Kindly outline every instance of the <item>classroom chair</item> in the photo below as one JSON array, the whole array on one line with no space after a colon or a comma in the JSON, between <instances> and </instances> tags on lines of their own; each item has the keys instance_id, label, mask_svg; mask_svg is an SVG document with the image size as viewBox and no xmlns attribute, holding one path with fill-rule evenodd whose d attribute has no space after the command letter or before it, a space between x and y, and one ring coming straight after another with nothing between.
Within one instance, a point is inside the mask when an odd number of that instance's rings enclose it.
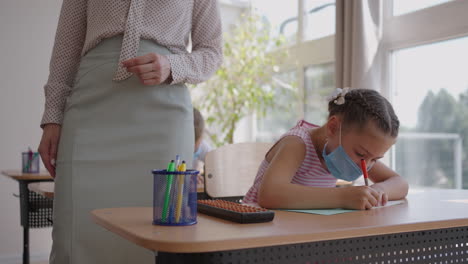
<instances>
[{"instance_id":1,"label":"classroom chair","mask_svg":"<svg viewBox=\"0 0 468 264\"><path fill-rule=\"evenodd\" d=\"M259 167L267 152L273 145L273 143L248 142L250 143L238 143L223 146L207 153L205 160L205 194L212 199L221 198L228 200L239 202L252 185L256 176Z\"/></svg>"}]
</instances>

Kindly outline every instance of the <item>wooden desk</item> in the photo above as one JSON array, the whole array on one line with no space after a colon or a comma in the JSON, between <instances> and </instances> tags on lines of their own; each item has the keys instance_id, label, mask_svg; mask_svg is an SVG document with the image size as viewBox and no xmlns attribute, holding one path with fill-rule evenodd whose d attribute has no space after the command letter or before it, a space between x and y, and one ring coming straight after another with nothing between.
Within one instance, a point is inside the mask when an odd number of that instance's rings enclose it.
<instances>
[{"instance_id":1,"label":"wooden desk","mask_svg":"<svg viewBox=\"0 0 468 264\"><path fill-rule=\"evenodd\" d=\"M54 182L37 182L33 183L30 183L27 188L31 191L35 192L45 197L52 199L54 198L54 189L55 185ZM204 190L203 186L197 188L197 192L199 193L203 193L205 191Z\"/></svg>"},{"instance_id":2,"label":"wooden desk","mask_svg":"<svg viewBox=\"0 0 468 264\"><path fill-rule=\"evenodd\" d=\"M53 180L53 179L47 171L39 171L41 172L36 174L30 173L22 173L21 170L5 170L1 171L1 173L6 176L19 181L20 180L29 180L33 181L44 180Z\"/></svg>"},{"instance_id":3,"label":"wooden desk","mask_svg":"<svg viewBox=\"0 0 468 264\"><path fill-rule=\"evenodd\" d=\"M41 196L29 191L28 186L29 184L53 180L51 176L46 172L42 171L38 174L22 173L21 170L7 170L0 172L4 175L14 180L18 181L19 186L20 210L21 224L23 227L23 264L29 264L29 228L38 228L50 226L52 225L51 219L52 215L52 200Z\"/></svg>"},{"instance_id":4,"label":"wooden desk","mask_svg":"<svg viewBox=\"0 0 468 264\"><path fill-rule=\"evenodd\" d=\"M28 186L29 190L37 193L45 197L52 199L54 198L54 182L38 182L36 183L30 183ZM197 189L197 193L203 193L204 189L203 187L198 187Z\"/></svg>"},{"instance_id":5,"label":"wooden desk","mask_svg":"<svg viewBox=\"0 0 468 264\"><path fill-rule=\"evenodd\" d=\"M434 190L408 195L407 203L390 207L328 216L276 211L274 220L268 223L252 224L238 224L199 213L197 225L184 227L152 226L152 208L124 208L100 209L92 211L93 220L98 224L134 243L157 253L157 263L201 263L206 260L214 263L231 262L248 259L253 263L340 263L345 260L349 263L379 263L401 259L414 263L428 263L429 259L434 261L457 260L468 261L468 190Z\"/></svg>"},{"instance_id":6,"label":"wooden desk","mask_svg":"<svg viewBox=\"0 0 468 264\"><path fill-rule=\"evenodd\" d=\"M197 193L203 193L204 191L204 186L203 185L201 186L197 186Z\"/></svg>"}]
</instances>

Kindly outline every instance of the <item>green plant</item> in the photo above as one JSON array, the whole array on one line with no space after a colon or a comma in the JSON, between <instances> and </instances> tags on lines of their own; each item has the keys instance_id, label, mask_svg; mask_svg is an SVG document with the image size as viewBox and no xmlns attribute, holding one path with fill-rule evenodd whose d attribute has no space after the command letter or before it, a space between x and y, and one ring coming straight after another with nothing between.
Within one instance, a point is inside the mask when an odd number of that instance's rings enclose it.
<instances>
[{"instance_id":1,"label":"green plant","mask_svg":"<svg viewBox=\"0 0 468 264\"><path fill-rule=\"evenodd\" d=\"M269 85L272 81L272 76L279 71L279 66L284 60L287 54L285 50L280 48L284 41L282 37L270 37L269 31L258 15L253 14L245 15L241 17L242 22L228 34L224 37L224 62L211 79L197 87L201 92L201 99L194 102L205 114L206 123L211 127L216 127L219 132L209 134L213 143L218 146L229 143L233 143L233 135L239 120L255 112L258 116L263 116L268 108L273 106L276 93Z\"/></svg>"}]
</instances>

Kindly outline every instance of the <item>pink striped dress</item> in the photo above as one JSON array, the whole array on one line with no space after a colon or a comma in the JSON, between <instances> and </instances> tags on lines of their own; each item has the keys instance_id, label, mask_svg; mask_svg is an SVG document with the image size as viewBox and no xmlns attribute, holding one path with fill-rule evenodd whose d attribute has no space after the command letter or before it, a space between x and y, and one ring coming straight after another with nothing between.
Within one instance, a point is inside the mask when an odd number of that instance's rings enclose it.
<instances>
[{"instance_id":1,"label":"pink striped dress","mask_svg":"<svg viewBox=\"0 0 468 264\"><path fill-rule=\"evenodd\" d=\"M304 120L300 120L297 125L281 136L277 143L283 138L287 136L297 136L301 138L306 146L306 156L291 181L291 183L314 187L335 187L337 179L330 174L327 170L322 167L313 144L310 134L310 130L319 126L309 123ZM260 166L253 185L249 190L243 199L243 203L257 205L258 191L262 182L264 174L269 165L269 163L265 158Z\"/></svg>"}]
</instances>

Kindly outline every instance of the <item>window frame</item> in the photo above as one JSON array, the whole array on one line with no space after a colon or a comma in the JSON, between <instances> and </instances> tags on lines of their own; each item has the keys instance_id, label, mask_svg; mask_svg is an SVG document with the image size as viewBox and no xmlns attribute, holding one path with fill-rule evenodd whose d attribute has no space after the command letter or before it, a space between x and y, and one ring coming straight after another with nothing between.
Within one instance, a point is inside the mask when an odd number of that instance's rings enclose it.
<instances>
[{"instance_id":1,"label":"window frame","mask_svg":"<svg viewBox=\"0 0 468 264\"><path fill-rule=\"evenodd\" d=\"M400 15L393 16L393 0L389 1L383 1L383 10L384 18L382 32L383 32L382 43L382 68L382 87L380 92L392 103L397 92L394 88L392 68L393 63L392 58L393 52L401 49L414 47L462 37L468 36L468 21L465 17L468 7L468 1L456 0L432 6ZM394 147L391 148L389 164L393 170L396 165L395 160L396 160Z\"/></svg>"},{"instance_id":2,"label":"window frame","mask_svg":"<svg viewBox=\"0 0 468 264\"><path fill-rule=\"evenodd\" d=\"M384 16L382 45L383 49L383 69L382 92L391 102L395 93L393 89L391 66L391 60L392 54L395 50L423 45L464 36L468 36L468 20L464 17L468 8L468 1L460 0L456 0L438 5L433 6L412 12L397 16L393 16L393 0L383 2ZM434 18L438 19L434 24ZM431 27L426 26L431 24Z\"/></svg>"},{"instance_id":3,"label":"window frame","mask_svg":"<svg viewBox=\"0 0 468 264\"><path fill-rule=\"evenodd\" d=\"M305 114L304 110L306 101L304 101L305 91L305 69L310 66L335 62L335 34L316 39L305 40L305 29L306 25L305 16L307 16L305 8L305 0L296 0L298 3L298 28L296 34L296 42L292 44L287 45L282 49L286 49L289 55L284 64L280 68L280 72L294 71L296 72L299 97L303 99L295 108L297 119L304 118ZM250 139L254 141L256 140L255 136L257 132L257 118L252 118L252 123L251 128L253 133L249 133L254 137Z\"/></svg>"}]
</instances>

